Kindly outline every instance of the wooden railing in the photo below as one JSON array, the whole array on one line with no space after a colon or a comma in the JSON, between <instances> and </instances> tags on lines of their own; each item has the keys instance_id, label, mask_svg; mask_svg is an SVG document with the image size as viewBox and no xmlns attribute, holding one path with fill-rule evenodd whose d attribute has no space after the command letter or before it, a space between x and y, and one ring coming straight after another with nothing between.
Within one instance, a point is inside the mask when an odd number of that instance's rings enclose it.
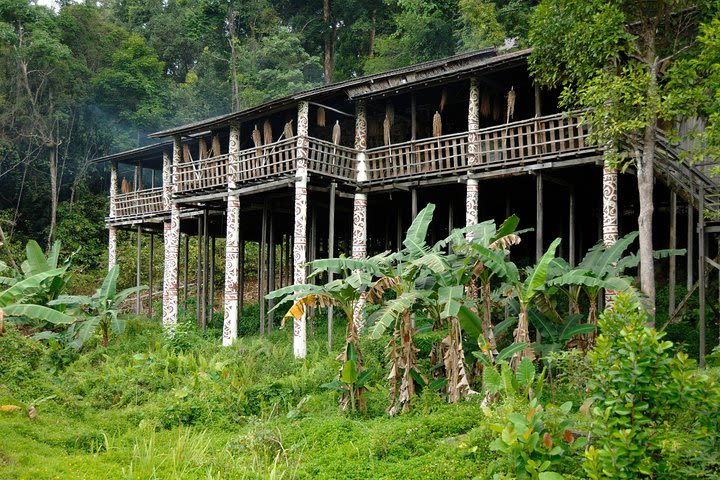
<instances>
[{"instance_id":1,"label":"wooden railing","mask_svg":"<svg viewBox=\"0 0 720 480\"><path fill-rule=\"evenodd\" d=\"M158 214L163 212L163 201L162 197L163 191L162 187L153 188L118 194L115 198L114 218L139 217Z\"/></svg>"},{"instance_id":2,"label":"wooden railing","mask_svg":"<svg viewBox=\"0 0 720 480\"><path fill-rule=\"evenodd\" d=\"M473 132L478 153L477 162L472 168L504 168L536 161L539 157L554 157L587 149L594 149L587 140L588 135L587 128L582 125L578 116L567 116L562 114L531 119L483 129ZM466 132L374 148L367 151L367 169L369 181L380 181L418 175L446 174L461 173L469 170L467 154L470 135Z\"/></svg>"},{"instance_id":3,"label":"wooden railing","mask_svg":"<svg viewBox=\"0 0 720 480\"><path fill-rule=\"evenodd\" d=\"M227 184L228 155L224 154L209 158L205 158L186 162L181 162L175 167L175 171L177 180L177 192L180 194L218 189L224 188Z\"/></svg>"},{"instance_id":4,"label":"wooden railing","mask_svg":"<svg viewBox=\"0 0 720 480\"><path fill-rule=\"evenodd\" d=\"M238 156L238 162L239 182L245 182L259 180L290 174L295 172L295 162L297 141L297 137L292 137L259 147L255 147L241 151Z\"/></svg>"},{"instance_id":5,"label":"wooden railing","mask_svg":"<svg viewBox=\"0 0 720 480\"><path fill-rule=\"evenodd\" d=\"M353 181L356 179L356 163L357 151L352 148L346 147L312 137L308 137L309 142L308 153L309 158L308 167L309 171L322 175Z\"/></svg>"}]
</instances>

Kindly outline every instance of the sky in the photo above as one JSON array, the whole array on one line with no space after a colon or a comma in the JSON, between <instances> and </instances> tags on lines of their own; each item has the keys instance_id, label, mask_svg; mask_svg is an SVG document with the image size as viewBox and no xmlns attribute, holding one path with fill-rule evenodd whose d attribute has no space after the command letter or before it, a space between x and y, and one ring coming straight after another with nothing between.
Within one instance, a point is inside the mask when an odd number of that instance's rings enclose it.
<instances>
[{"instance_id":1,"label":"sky","mask_svg":"<svg viewBox=\"0 0 720 480\"><path fill-rule=\"evenodd\" d=\"M34 2L38 5L46 6L51 8L55 10L57 10L58 6L57 0L34 0Z\"/></svg>"}]
</instances>

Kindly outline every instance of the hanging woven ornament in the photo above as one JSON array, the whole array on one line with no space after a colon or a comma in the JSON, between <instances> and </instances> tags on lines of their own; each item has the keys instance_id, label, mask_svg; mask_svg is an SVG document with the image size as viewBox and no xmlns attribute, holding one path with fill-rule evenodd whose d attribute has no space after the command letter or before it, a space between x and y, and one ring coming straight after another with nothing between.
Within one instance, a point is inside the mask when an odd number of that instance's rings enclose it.
<instances>
[{"instance_id":1,"label":"hanging woven ornament","mask_svg":"<svg viewBox=\"0 0 720 480\"><path fill-rule=\"evenodd\" d=\"M447 103L447 89L443 88L441 95L439 106L439 112L443 112L444 109Z\"/></svg>"},{"instance_id":2,"label":"hanging woven ornament","mask_svg":"<svg viewBox=\"0 0 720 480\"><path fill-rule=\"evenodd\" d=\"M507 95L507 114L506 123L509 123L512 117L513 119L516 100L516 94L512 86Z\"/></svg>"},{"instance_id":3,"label":"hanging woven ornament","mask_svg":"<svg viewBox=\"0 0 720 480\"><path fill-rule=\"evenodd\" d=\"M442 119L440 114L439 111L436 111L433 117L433 136L438 137L442 135Z\"/></svg>"},{"instance_id":4,"label":"hanging woven ornament","mask_svg":"<svg viewBox=\"0 0 720 480\"><path fill-rule=\"evenodd\" d=\"M285 123L283 133L285 138L288 139L293 137L294 136L293 132L292 123L292 118Z\"/></svg>"},{"instance_id":5,"label":"hanging woven ornament","mask_svg":"<svg viewBox=\"0 0 720 480\"><path fill-rule=\"evenodd\" d=\"M123 177L121 184L121 192L124 193L130 193L132 190L131 186L129 182L126 178Z\"/></svg>"},{"instance_id":6,"label":"hanging woven ornament","mask_svg":"<svg viewBox=\"0 0 720 480\"><path fill-rule=\"evenodd\" d=\"M326 123L326 114L325 110L322 106L318 106L317 110L316 119L317 126L321 127L325 127Z\"/></svg>"},{"instance_id":7,"label":"hanging woven ornament","mask_svg":"<svg viewBox=\"0 0 720 480\"><path fill-rule=\"evenodd\" d=\"M493 104L493 120L498 121L499 121L502 116L502 110L503 110L501 97L497 96L495 96Z\"/></svg>"},{"instance_id":8,"label":"hanging woven ornament","mask_svg":"<svg viewBox=\"0 0 720 480\"><path fill-rule=\"evenodd\" d=\"M389 120L387 116L386 116L383 122L383 131L384 145L390 145L391 137L390 139L391 128Z\"/></svg>"},{"instance_id":9,"label":"hanging woven ornament","mask_svg":"<svg viewBox=\"0 0 720 480\"><path fill-rule=\"evenodd\" d=\"M337 121L333 127L332 134L332 143L336 145L340 145L341 135L341 128L339 124L339 121L335 120Z\"/></svg>"},{"instance_id":10,"label":"hanging woven ornament","mask_svg":"<svg viewBox=\"0 0 720 480\"><path fill-rule=\"evenodd\" d=\"M269 144L273 142L273 138L272 127L268 119L267 121L267 118L264 122L263 127L263 137L264 143L265 145Z\"/></svg>"},{"instance_id":11,"label":"hanging woven ornament","mask_svg":"<svg viewBox=\"0 0 720 480\"><path fill-rule=\"evenodd\" d=\"M492 113L492 109L490 97L488 91L484 90L481 97L480 104L480 113L483 118L489 118Z\"/></svg>"},{"instance_id":12,"label":"hanging woven ornament","mask_svg":"<svg viewBox=\"0 0 720 480\"><path fill-rule=\"evenodd\" d=\"M252 133L252 138L254 145L256 148L256 152L257 156L261 156L261 151L262 141L261 134L257 127L257 125L255 125L253 130Z\"/></svg>"},{"instance_id":13,"label":"hanging woven ornament","mask_svg":"<svg viewBox=\"0 0 720 480\"><path fill-rule=\"evenodd\" d=\"M391 128L394 124L394 107L392 103L388 102L386 105L386 118L388 121Z\"/></svg>"}]
</instances>

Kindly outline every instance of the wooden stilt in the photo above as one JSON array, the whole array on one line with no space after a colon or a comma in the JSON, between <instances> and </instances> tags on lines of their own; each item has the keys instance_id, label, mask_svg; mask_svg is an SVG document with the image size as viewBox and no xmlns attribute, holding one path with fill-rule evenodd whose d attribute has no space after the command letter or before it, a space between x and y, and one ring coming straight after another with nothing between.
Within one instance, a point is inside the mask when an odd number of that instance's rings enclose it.
<instances>
[{"instance_id":1,"label":"wooden stilt","mask_svg":"<svg viewBox=\"0 0 720 480\"><path fill-rule=\"evenodd\" d=\"M202 276L202 225L203 227L202 217L198 217L197 222L197 260L196 283L196 323L198 327L202 328L202 315L203 309L202 305L203 293L203 288L204 284Z\"/></svg>"},{"instance_id":2,"label":"wooden stilt","mask_svg":"<svg viewBox=\"0 0 720 480\"><path fill-rule=\"evenodd\" d=\"M150 233L149 242L149 248L148 283L149 290L148 297L148 317L152 319L153 313L153 272L154 264L153 266L154 254L154 234ZM153 179L154 177L154 169L153 171Z\"/></svg>"},{"instance_id":3,"label":"wooden stilt","mask_svg":"<svg viewBox=\"0 0 720 480\"><path fill-rule=\"evenodd\" d=\"M262 209L261 232L259 245L258 264L258 298L260 314L260 335L263 336L265 335L266 310L265 305L265 299L267 280L267 256L266 252L267 246L266 240L267 238L267 223L268 207L267 202L265 202Z\"/></svg>"},{"instance_id":4,"label":"wooden stilt","mask_svg":"<svg viewBox=\"0 0 720 480\"><path fill-rule=\"evenodd\" d=\"M311 262L316 259L317 251L317 208L312 206L310 218L310 235L308 249L308 261ZM315 308L310 308L308 317L310 321L310 336L315 337L315 327L316 321ZM314 278L311 282L312 283L316 282ZM307 277L307 271L306 273L306 279Z\"/></svg>"},{"instance_id":5,"label":"wooden stilt","mask_svg":"<svg viewBox=\"0 0 720 480\"><path fill-rule=\"evenodd\" d=\"M699 364L700 368L705 368L706 338L706 280L705 276L706 264L706 246L707 246L704 221L704 191L699 187L698 192L699 203L698 212L698 271L699 293Z\"/></svg>"},{"instance_id":6,"label":"wooden stilt","mask_svg":"<svg viewBox=\"0 0 720 480\"><path fill-rule=\"evenodd\" d=\"M411 93L411 140L416 140L417 136L416 103L416 98L414 93Z\"/></svg>"},{"instance_id":7,"label":"wooden stilt","mask_svg":"<svg viewBox=\"0 0 720 480\"><path fill-rule=\"evenodd\" d=\"M328 225L328 258L334 258L335 238L335 212L336 190L336 183L332 182L330 185L329 210ZM328 351L332 351L333 339L333 306L329 306L327 313L327 332ZM328 272L328 282L333 281L333 272Z\"/></svg>"},{"instance_id":8,"label":"wooden stilt","mask_svg":"<svg viewBox=\"0 0 720 480\"><path fill-rule=\"evenodd\" d=\"M544 252L543 223L544 209L543 202L544 204L543 191L543 181L542 174L540 171L536 176L536 256L536 261L539 261Z\"/></svg>"},{"instance_id":9,"label":"wooden stilt","mask_svg":"<svg viewBox=\"0 0 720 480\"><path fill-rule=\"evenodd\" d=\"M240 232L240 266L238 275L239 293L239 298L238 323L242 316L244 305L245 277L245 242L243 234L244 231L241 227Z\"/></svg>"},{"instance_id":10,"label":"wooden stilt","mask_svg":"<svg viewBox=\"0 0 720 480\"><path fill-rule=\"evenodd\" d=\"M208 212L206 209L203 215L203 288L202 321L202 327L204 331L207 327L208 319L208 294L210 289L209 286L209 231L208 227L209 225Z\"/></svg>"},{"instance_id":11,"label":"wooden stilt","mask_svg":"<svg viewBox=\"0 0 720 480\"><path fill-rule=\"evenodd\" d=\"M574 188L571 187L569 193L569 219L568 232L569 246L568 261L571 267L576 266L576 250L575 213L575 193Z\"/></svg>"},{"instance_id":12,"label":"wooden stilt","mask_svg":"<svg viewBox=\"0 0 720 480\"><path fill-rule=\"evenodd\" d=\"M448 236L451 234L454 228L454 204L451 198L448 203ZM452 249L452 244L448 244L447 249L448 253L450 253Z\"/></svg>"},{"instance_id":13,"label":"wooden stilt","mask_svg":"<svg viewBox=\"0 0 720 480\"><path fill-rule=\"evenodd\" d=\"M402 229L402 209L399 205L397 211L396 235L396 250L400 250L402 247L403 232Z\"/></svg>"},{"instance_id":14,"label":"wooden stilt","mask_svg":"<svg viewBox=\"0 0 720 480\"><path fill-rule=\"evenodd\" d=\"M209 275L209 285L208 308L208 321L212 324L214 317L214 308L215 286L214 282L215 270L216 246L216 237L212 236L210 241L211 245L209 266L210 270Z\"/></svg>"},{"instance_id":15,"label":"wooden stilt","mask_svg":"<svg viewBox=\"0 0 720 480\"><path fill-rule=\"evenodd\" d=\"M269 268L268 283L268 292L271 292L275 290L275 262L276 258L275 251L276 246L275 241L274 214L271 207L268 212L269 218L269 249L268 264ZM267 320L267 332L271 333L274 321L274 312L269 312ZM274 301L269 301L268 308L271 309L274 305Z\"/></svg>"},{"instance_id":16,"label":"wooden stilt","mask_svg":"<svg viewBox=\"0 0 720 480\"><path fill-rule=\"evenodd\" d=\"M141 250L142 246L141 241L141 228L139 225L137 228L137 239L136 262L136 285L138 288L141 284ZM141 298L141 292L137 292L136 297L136 306L135 311L136 315L140 315L142 303Z\"/></svg>"},{"instance_id":17,"label":"wooden stilt","mask_svg":"<svg viewBox=\"0 0 720 480\"><path fill-rule=\"evenodd\" d=\"M674 312L676 301L675 296L676 274L676 258L674 255L670 255L669 260L669 270L668 274L669 278L668 287L668 316L672 316ZM676 230L677 218L677 196L675 192L671 190L670 197L670 216L669 249L673 250L677 248L677 234Z\"/></svg>"},{"instance_id":18,"label":"wooden stilt","mask_svg":"<svg viewBox=\"0 0 720 480\"><path fill-rule=\"evenodd\" d=\"M414 220L417 215L418 211L417 189L412 187L411 192L411 210L412 220Z\"/></svg>"},{"instance_id":19,"label":"wooden stilt","mask_svg":"<svg viewBox=\"0 0 720 480\"><path fill-rule=\"evenodd\" d=\"M539 84L535 83L534 86L534 104L535 116L539 118L542 114L541 95L541 90Z\"/></svg>"},{"instance_id":20,"label":"wooden stilt","mask_svg":"<svg viewBox=\"0 0 720 480\"><path fill-rule=\"evenodd\" d=\"M183 313L187 314L188 288L188 281L189 261L190 263L189 254L189 248L190 236L186 233L184 240L184 263L183 270L184 268L183 277Z\"/></svg>"},{"instance_id":21,"label":"wooden stilt","mask_svg":"<svg viewBox=\"0 0 720 480\"><path fill-rule=\"evenodd\" d=\"M688 291L690 290L693 284L694 277L693 273L694 253L694 211L692 203L688 203L687 210L687 252L686 256L687 262L686 266L687 274L686 286Z\"/></svg>"},{"instance_id":22,"label":"wooden stilt","mask_svg":"<svg viewBox=\"0 0 720 480\"><path fill-rule=\"evenodd\" d=\"M284 267L285 267L284 262L285 235L283 232L280 236L279 251L278 259L279 269L278 275L279 281L278 287L282 289L285 285L284 280L284 272L285 274Z\"/></svg>"}]
</instances>

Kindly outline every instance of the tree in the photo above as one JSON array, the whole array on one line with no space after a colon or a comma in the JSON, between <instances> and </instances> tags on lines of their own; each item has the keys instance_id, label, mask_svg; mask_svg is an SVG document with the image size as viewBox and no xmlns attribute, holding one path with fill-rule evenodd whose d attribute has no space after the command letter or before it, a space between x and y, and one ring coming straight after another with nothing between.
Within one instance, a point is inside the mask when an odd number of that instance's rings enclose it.
<instances>
[{"instance_id":1,"label":"tree","mask_svg":"<svg viewBox=\"0 0 720 480\"><path fill-rule=\"evenodd\" d=\"M503 27L498 20L496 6L493 2L474 0L459 0L458 4L461 16L460 21L460 27L458 35L462 50L469 51L494 46L502 45L505 39L506 35Z\"/></svg>"},{"instance_id":2,"label":"tree","mask_svg":"<svg viewBox=\"0 0 720 480\"><path fill-rule=\"evenodd\" d=\"M585 109L584 120L590 127L593 139L597 144L608 146L605 155L611 168L634 165L637 171L640 206L638 220L640 235L640 271L641 289L648 298L651 316L654 316L655 296L652 232L654 163L659 121L673 118L666 100L672 93L672 83L665 81L664 72L691 42L699 21L710 14L710 2L663 0L655 2L615 1L544 0L539 5L532 21L530 41L534 48L530 58L530 69L537 82L549 88L562 88L560 103L563 107Z\"/></svg>"}]
</instances>

